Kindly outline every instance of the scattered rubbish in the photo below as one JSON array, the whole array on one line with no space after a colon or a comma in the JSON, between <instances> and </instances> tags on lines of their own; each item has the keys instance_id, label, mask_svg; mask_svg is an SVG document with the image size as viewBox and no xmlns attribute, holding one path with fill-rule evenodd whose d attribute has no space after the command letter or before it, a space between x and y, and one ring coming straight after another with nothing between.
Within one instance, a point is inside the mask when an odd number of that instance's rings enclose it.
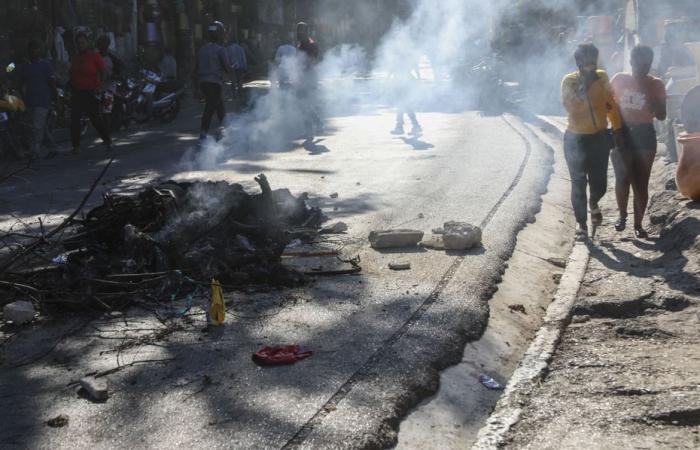
<instances>
[{"instance_id":1,"label":"scattered rubbish","mask_svg":"<svg viewBox=\"0 0 700 450\"><path fill-rule=\"evenodd\" d=\"M315 238L324 219L321 209L307 207L308 194L293 196L288 189L272 190L265 176L256 176L261 192L250 194L241 185L208 181L184 182L166 181L152 184L134 193L105 193L102 204L81 214L85 199L69 217L46 238L38 234L25 242L0 266L0 292L8 291L32 293L43 305L76 309L101 307L106 310L121 309L137 298L146 296L154 301L167 302L176 289L183 298L213 277L230 286L259 283L290 285L299 283L300 274L292 272L281 264L281 255L290 242L295 246L301 245L300 236ZM190 280L181 290L182 278L180 272ZM45 254L55 262L46 266Z\"/></svg>"},{"instance_id":2,"label":"scattered rubbish","mask_svg":"<svg viewBox=\"0 0 700 450\"><path fill-rule=\"evenodd\" d=\"M422 240L419 245L424 248L436 250L445 250L444 242L443 241L443 237L439 234L433 234Z\"/></svg>"},{"instance_id":3,"label":"scattered rubbish","mask_svg":"<svg viewBox=\"0 0 700 450\"><path fill-rule=\"evenodd\" d=\"M5 321L10 321L17 325L19 325L31 322L34 318L36 312L32 303L28 301L15 301L4 306L3 311Z\"/></svg>"},{"instance_id":4,"label":"scattered rubbish","mask_svg":"<svg viewBox=\"0 0 700 450\"><path fill-rule=\"evenodd\" d=\"M286 346L281 346L271 347L267 346L263 347L253 354L252 360L260 365L268 366L293 364L300 360L311 356L313 352L308 348L297 345L288 345Z\"/></svg>"},{"instance_id":5,"label":"scattered rubbish","mask_svg":"<svg viewBox=\"0 0 700 450\"><path fill-rule=\"evenodd\" d=\"M525 307L521 304L511 304L513 305L508 305L509 310L512 312L518 312L523 314L527 314Z\"/></svg>"},{"instance_id":6,"label":"scattered rubbish","mask_svg":"<svg viewBox=\"0 0 700 450\"><path fill-rule=\"evenodd\" d=\"M561 268L566 268L567 262L565 259L561 258L547 258L546 261L556 267Z\"/></svg>"},{"instance_id":7,"label":"scattered rubbish","mask_svg":"<svg viewBox=\"0 0 700 450\"><path fill-rule=\"evenodd\" d=\"M320 233L323 234L338 234L346 232L349 228L347 224L343 222L339 222L332 224L321 229Z\"/></svg>"},{"instance_id":8,"label":"scattered rubbish","mask_svg":"<svg viewBox=\"0 0 700 450\"><path fill-rule=\"evenodd\" d=\"M336 199L340 196L339 195L336 191L336 193L332 193L330 196L330 198L335 199Z\"/></svg>"},{"instance_id":9,"label":"scattered rubbish","mask_svg":"<svg viewBox=\"0 0 700 450\"><path fill-rule=\"evenodd\" d=\"M496 380L489 376L482 373L479 377L479 382L487 388L493 390L503 390L504 386L497 382Z\"/></svg>"},{"instance_id":10,"label":"scattered rubbish","mask_svg":"<svg viewBox=\"0 0 700 450\"><path fill-rule=\"evenodd\" d=\"M304 244L302 240L300 239L295 239L291 241L285 248L290 249L296 248L301 246Z\"/></svg>"},{"instance_id":11,"label":"scattered rubbish","mask_svg":"<svg viewBox=\"0 0 700 450\"><path fill-rule=\"evenodd\" d=\"M399 230L372 231L369 236L369 240L372 248L377 249L400 248L414 247L423 239L424 233L421 231L414 230L398 229Z\"/></svg>"},{"instance_id":12,"label":"scattered rubbish","mask_svg":"<svg viewBox=\"0 0 700 450\"><path fill-rule=\"evenodd\" d=\"M212 279L211 286L211 300L208 315L208 324L211 326L220 326L224 324L225 320L225 312L226 312L222 289L220 283L216 279Z\"/></svg>"},{"instance_id":13,"label":"scattered rubbish","mask_svg":"<svg viewBox=\"0 0 700 450\"><path fill-rule=\"evenodd\" d=\"M362 184L360 182L356 182L356 185L359 186Z\"/></svg>"},{"instance_id":14,"label":"scattered rubbish","mask_svg":"<svg viewBox=\"0 0 700 450\"><path fill-rule=\"evenodd\" d=\"M423 213L419 213L417 217L417 218L421 219L425 218L425 215Z\"/></svg>"},{"instance_id":15,"label":"scattered rubbish","mask_svg":"<svg viewBox=\"0 0 700 450\"><path fill-rule=\"evenodd\" d=\"M329 257L338 256L339 252L336 250L330 250L326 251L313 251L291 252L286 252L282 254L282 258L308 258L325 257Z\"/></svg>"},{"instance_id":16,"label":"scattered rubbish","mask_svg":"<svg viewBox=\"0 0 700 450\"><path fill-rule=\"evenodd\" d=\"M92 376L88 376L80 379L79 381L80 385L87 393L91 398L98 401L102 401L106 400L109 396L107 381L104 379L98 379Z\"/></svg>"},{"instance_id":17,"label":"scattered rubbish","mask_svg":"<svg viewBox=\"0 0 700 450\"><path fill-rule=\"evenodd\" d=\"M576 315L571 318L572 323L576 324L580 324L588 322L592 319L590 315Z\"/></svg>"},{"instance_id":18,"label":"scattered rubbish","mask_svg":"<svg viewBox=\"0 0 700 450\"><path fill-rule=\"evenodd\" d=\"M347 259L343 259L339 257L336 257L337 260L342 263L349 264L351 268L345 269L337 269L325 270L322 266L314 269L305 273L306 275L315 276L326 276L349 275L360 273L362 269L360 265L360 257L356 256L355 258Z\"/></svg>"},{"instance_id":19,"label":"scattered rubbish","mask_svg":"<svg viewBox=\"0 0 700 450\"><path fill-rule=\"evenodd\" d=\"M443 240L446 250L465 250L473 248L481 244L482 238L482 231L479 227L463 222L453 222L444 223L444 231Z\"/></svg>"},{"instance_id":20,"label":"scattered rubbish","mask_svg":"<svg viewBox=\"0 0 700 450\"><path fill-rule=\"evenodd\" d=\"M49 419L45 422L47 426L54 428L59 428L68 425L69 421L69 417L66 415L59 415L50 419Z\"/></svg>"},{"instance_id":21,"label":"scattered rubbish","mask_svg":"<svg viewBox=\"0 0 700 450\"><path fill-rule=\"evenodd\" d=\"M392 270L399 271L410 270L411 268L411 263L409 262L402 261L398 262L393 262L389 263L389 268Z\"/></svg>"},{"instance_id":22,"label":"scattered rubbish","mask_svg":"<svg viewBox=\"0 0 700 450\"><path fill-rule=\"evenodd\" d=\"M66 253L58 255L52 259L52 263L58 265L62 265L67 263L68 261L68 255Z\"/></svg>"}]
</instances>

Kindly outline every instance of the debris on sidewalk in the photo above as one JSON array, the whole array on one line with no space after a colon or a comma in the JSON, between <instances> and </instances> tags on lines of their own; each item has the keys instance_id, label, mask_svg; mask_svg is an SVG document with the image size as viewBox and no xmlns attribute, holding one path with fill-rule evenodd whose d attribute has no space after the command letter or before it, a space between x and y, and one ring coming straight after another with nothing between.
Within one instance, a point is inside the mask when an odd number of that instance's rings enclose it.
<instances>
[{"instance_id":1,"label":"debris on sidewalk","mask_svg":"<svg viewBox=\"0 0 700 450\"><path fill-rule=\"evenodd\" d=\"M524 305L520 304L512 304L507 306L511 312L516 312L527 315L527 313L525 308Z\"/></svg>"},{"instance_id":2,"label":"debris on sidewalk","mask_svg":"<svg viewBox=\"0 0 700 450\"><path fill-rule=\"evenodd\" d=\"M102 204L92 209L79 220L77 214L51 239L38 236L35 241L21 248L32 248L32 252L19 251L0 263L0 287L16 295L30 293L46 304L107 309L123 307L136 297L148 297L155 300L169 300L174 291L185 296L214 277L227 285L258 283L287 284L298 282L299 276L285 270L281 263L282 252L300 236L315 238L324 219L320 209L306 206L306 194L295 197L286 189L273 191L264 175L255 178L263 192L256 194L248 194L241 185L222 182L181 182L169 181L149 186L134 194L106 193Z\"/></svg>"},{"instance_id":3,"label":"debris on sidewalk","mask_svg":"<svg viewBox=\"0 0 700 450\"><path fill-rule=\"evenodd\" d=\"M479 377L479 379L480 383L490 390L503 390L504 386L488 375L482 374Z\"/></svg>"},{"instance_id":4,"label":"debris on sidewalk","mask_svg":"<svg viewBox=\"0 0 700 450\"><path fill-rule=\"evenodd\" d=\"M400 229L396 230L372 231L369 236L369 240L372 248L377 249L405 248L414 247L424 238L424 232L416 230Z\"/></svg>"},{"instance_id":5,"label":"debris on sidewalk","mask_svg":"<svg viewBox=\"0 0 700 450\"><path fill-rule=\"evenodd\" d=\"M473 248L481 244L482 238L482 230L478 227L465 222L456 222L452 221L444 224L444 230L443 241L446 250L465 250Z\"/></svg>"},{"instance_id":6,"label":"debris on sidewalk","mask_svg":"<svg viewBox=\"0 0 700 450\"><path fill-rule=\"evenodd\" d=\"M281 346L271 347L267 346L263 347L253 354L252 360L261 366L288 365L293 364L302 359L310 357L313 353L310 349L297 345L288 345L286 346Z\"/></svg>"},{"instance_id":7,"label":"debris on sidewalk","mask_svg":"<svg viewBox=\"0 0 700 450\"><path fill-rule=\"evenodd\" d=\"M92 399L98 401L102 401L107 400L109 396L107 380L103 379L98 379L92 376L88 376L80 379L79 381L80 385L87 393Z\"/></svg>"},{"instance_id":8,"label":"debris on sidewalk","mask_svg":"<svg viewBox=\"0 0 700 450\"><path fill-rule=\"evenodd\" d=\"M343 222L338 222L324 227L320 230L320 234L338 234L346 232L349 229L347 224Z\"/></svg>"},{"instance_id":9,"label":"debris on sidewalk","mask_svg":"<svg viewBox=\"0 0 700 450\"><path fill-rule=\"evenodd\" d=\"M397 261L389 263L389 268L392 270L397 271L401 271L410 270L411 268L411 263L406 261Z\"/></svg>"},{"instance_id":10,"label":"debris on sidewalk","mask_svg":"<svg viewBox=\"0 0 700 450\"><path fill-rule=\"evenodd\" d=\"M59 428L68 425L69 421L69 417L66 415L59 415L50 419L49 419L45 422L47 426L54 428Z\"/></svg>"},{"instance_id":11,"label":"debris on sidewalk","mask_svg":"<svg viewBox=\"0 0 700 450\"><path fill-rule=\"evenodd\" d=\"M422 240L419 245L424 248L435 250L445 250L445 246L443 240L443 236L440 234L432 234L434 235L429 235Z\"/></svg>"},{"instance_id":12,"label":"debris on sidewalk","mask_svg":"<svg viewBox=\"0 0 700 450\"><path fill-rule=\"evenodd\" d=\"M20 325L28 323L32 321L36 313L35 309L32 303L28 301L15 301L4 306L3 310L4 320L13 322L16 325Z\"/></svg>"},{"instance_id":13,"label":"debris on sidewalk","mask_svg":"<svg viewBox=\"0 0 700 450\"><path fill-rule=\"evenodd\" d=\"M336 191L336 193L332 193L330 196L331 199L336 199L340 196L339 195Z\"/></svg>"}]
</instances>

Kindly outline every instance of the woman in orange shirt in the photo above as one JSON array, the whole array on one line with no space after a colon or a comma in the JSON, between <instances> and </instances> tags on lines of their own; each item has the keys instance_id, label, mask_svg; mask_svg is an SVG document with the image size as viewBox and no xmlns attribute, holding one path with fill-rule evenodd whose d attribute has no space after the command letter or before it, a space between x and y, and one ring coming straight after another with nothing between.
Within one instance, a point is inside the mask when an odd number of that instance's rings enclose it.
<instances>
[{"instance_id":1,"label":"woman in orange shirt","mask_svg":"<svg viewBox=\"0 0 700 450\"><path fill-rule=\"evenodd\" d=\"M613 150L612 160L616 176L616 196L620 215L615 227L617 231L625 230L628 215L627 211L631 186L634 192L634 229L636 237L644 239L649 237L642 225L649 198L648 188L650 176L657 149L657 140L653 122L655 118L662 121L666 119L666 91L663 82L659 79L649 75L654 56L653 50L646 46L636 46L631 53L632 74L619 72L611 81L613 91L620 109L626 135L626 147Z\"/></svg>"}]
</instances>

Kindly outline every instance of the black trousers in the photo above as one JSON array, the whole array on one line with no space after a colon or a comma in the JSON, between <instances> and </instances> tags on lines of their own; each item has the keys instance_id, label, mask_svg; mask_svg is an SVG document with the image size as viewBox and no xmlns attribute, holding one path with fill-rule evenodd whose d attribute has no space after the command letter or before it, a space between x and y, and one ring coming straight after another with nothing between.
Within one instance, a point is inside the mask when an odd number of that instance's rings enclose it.
<instances>
[{"instance_id":1,"label":"black trousers","mask_svg":"<svg viewBox=\"0 0 700 450\"><path fill-rule=\"evenodd\" d=\"M99 109L100 103L94 91L73 90L71 94L71 122L70 126L71 136L71 140L73 148L79 148L80 145L81 119L84 115L88 117L104 143L111 144L111 136L99 113Z\"/></svg>"},{"instance_id":2,"label":"black trousers","mask_svg":"<svg viewBox=\"0 0 700 450\"><path fill-rule=\"evenodd\" d=\"M570 174L571 182L571 200L577 222L582 224L587 223L587 187L590 187L590 204L596 207L607 191L607 175L610 150L610 142L606 132L588 135L571 133L567 131L564 137L564 147L565 157Z\"/></svg>"},{"instance_id":3,"label":"black trousers","mask_svg":"<svg viewBox=\"0 0 700 450\"><path fill-rule=\"evenodd\" d=\"M205 100L205 107L201 123L201 131L206 134L209 130L213 116L216 113L220 122L223 123L226 113L222 95L222 86L219 84L211 82L200 82L200 88Z\"/></svg>"}]
</instances>

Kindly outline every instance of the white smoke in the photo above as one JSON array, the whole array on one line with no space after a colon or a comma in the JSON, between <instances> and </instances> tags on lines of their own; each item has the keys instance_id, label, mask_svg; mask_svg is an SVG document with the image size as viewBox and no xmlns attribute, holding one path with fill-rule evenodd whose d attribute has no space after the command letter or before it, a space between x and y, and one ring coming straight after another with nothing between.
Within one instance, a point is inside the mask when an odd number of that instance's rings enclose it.
<instances>
[{"instance_id":1,"label":"white smoke","mask_svg":"<svg viewBox=\"0 0 700 450\"><path fill-rule=\"evenodd\" d=\"M421 111L457 111L480 106L473 100L496 95L483 82L497 82L492 74L479 78L472 69L484 60L495 66L491 44L494 30L503 16L513 11L514 5L522 3L505 0L482 1L478 0L406 0L410 5L410 13L404 18L396 17L376 49L370 51L350 43L326 50L316 68L319 85L314 103L321 116L328 117L402 105ZM276 63L271 71L271 88L268 94L257 99L250 110L242 114L230 114L223 139L217 142L209 142L188 160L190 167L213 168L228 157L244 154L250 159L255 159L256 155L288 149L298 145L305 132L304 117L307 113L295 89L309 78L303 62L298 55ZM523 78L535 93L539 91L557 92L559 75L565 72L565 66L573 62L569 55L541 52L537 58L522 61L520 66L533 76ZM530 0L540 8L557 6L561 0ZM286 87L278 87L279 80L287 81ZM539 102L551 101L543 95ZM547 73L549 77L540 77L539 73ZM533 41L533 46L544 44Z\"/></svg>"}]
</instances>

